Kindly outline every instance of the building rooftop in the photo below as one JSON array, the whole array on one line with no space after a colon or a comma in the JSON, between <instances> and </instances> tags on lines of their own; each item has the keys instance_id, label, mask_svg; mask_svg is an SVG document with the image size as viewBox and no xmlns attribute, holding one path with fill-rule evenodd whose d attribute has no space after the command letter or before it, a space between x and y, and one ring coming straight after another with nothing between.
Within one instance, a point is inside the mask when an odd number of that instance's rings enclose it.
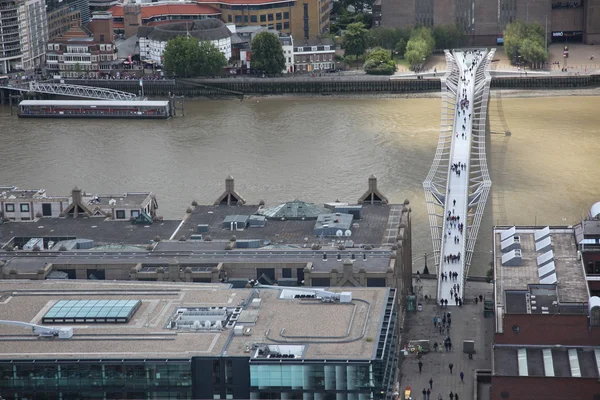
<instances>
[{"instance_id":1,"label":"building rooftop","mask_svg":"<svg viewBox=\"0 0 600 400\"><path fill-rule=\"evenodd\" d=\"M181 235L189 236L198 233L198 225L208 225L209 234L213 240L229 240L233 234L239 239L258 239L275 244L293 244L302 246L317 242L319 238L314 235L315 219L284 219L268 219L264 227L250 227L240 231L232 231L223 227L223 222L228 215L250 215L257 214L260 206L242 205L240 206L196 206L178 232L177 238ZM361 219L354 220L351 239L357 247L363 244L369 244L374 247L378 247L388 244L390 235L395 239L397 228L397 216L400 211L396 212L394 205L368 205L364 204L362 210ZM326 238L321 241L324 247L334 239ZM323 209L328 213L332 210ZM288 209L285 207L282 212Z\"/></svg>"},{"instance_id":2,"label":"building rooftop","mask_svg":"<svg viewBox=\"0 0 600 400\"><path fill-rule=\"evenodd\" d=\"M352 303L324 303L317 299L279 298L281 290L265 289L229 289L226 285L140 282L40 281L17 281L13 282L0 282L0 290L3 294L0 304L0 313L5 320L18 321L51 327L73 327L73 338L41 340L27 328L9 325L0 325L0 353L3 359L89 359L164 358L186 358L211 355L253 356L257 344L270 345L292 344L302 348L301 359L371 359L375 357L380 330L384 329L384 316L393 292L384 288L370 288L352 289ZM64 300L79 300L83 305L88 300L118 300L124 302L142 301L128 322L108 323L98 320L91 322L78 321L78 316L67 315L74 320L59 324L42 323L42 319L58 302ZM224 329L214 323L210 329L204 320L195 322L193 318L208 319L210 306L212 314L223 313ZM243 327L243 335L235 335L234 324ZM254 298L260 298L260 305L255 308ZM85 305L81 306L82 311L89 313Z\"/></svg>"},{"instance_id":3,"label":"building rooftop","mask_svg":"<svg viewBox=\"0 0 600 400\"><path fill-rule=\"evenodd\" d=\"M68 196L47 196L45 189L21 189L15 186L0 186L0 199L4 200L15 199L37 199L52 198L68 200Z\"/></svg>"},{"instance_id":4,"label":"building rooftop","mask_svg":"<svg viewBox=\"0 0 600 400\"><path fill-rule=\"evenodd\" d=\"M137 193L111 194L92 195L88 194L82 195L82 200L89 205L96 205L105 206L110 205L126 207L132 207L141 206L153 196L153 193L149 192L141 192ZM155 103L163 103L161 102L152 102Z\"/></svg>"},{"instance_id":5,"label":"building rooftop","mask_svg":"<svg viewBox=\"0 0 600 400\"><path fill-rule=\"evenodd\" d=\"M219 40L231 37L231 33L225 24L221 20L214 18L205 19L189 22L176 22L154 26L150 32L146 29L138 30L138 37L147 37L152 40L161 41L167 41L173 38L181 36L191 36L199 40Z\"/></svg>"},{"instance_id":6,"label":"building rooftop","mask_svg":"<svg viewBox=\"0 0 600 400\"><path fill-rule=\"evenodd\" d=\"M520 259L515 266L506 265L510 260L509 252L502 252L502 232L508 232L508 227L494 228L494 256L496 295L496 306L504 305L507 313L536 313L535 309L528 310L526 302L526 293L533 294L535 303L529 304L541 312L542 307L551 307L553 302L563 303L562 311L567 313L570 309L564 303L587 303L590 296L582 264L577 255L577 248L572 228L551 228L546 239L538 240L537 245L540 251L536 251L536 232L542 232L540 228L524 228L516 227L514 236L518 238L519 249L512 250L520 252ZM549 237L549 247L542 248L540 244ZM505 261L503 266L503 256Z\"/></svg>"},{"instance_id":7,"label":"building rooftop","mask_svg":"<svg viewBox=\"0 0 600 400\"><path fill-rule=\"evenodd\" d=\"M166 221L156 222L151 225L134 225L127 221L106 220L102 218L92 218L80 217L78 218L56 218L42 219L36 222L12 222L0 224L0 243L8 243L13 237L30 238L45 237L54 238L61 237L74 239L81 238L94 240L94 245L107 244L128 244L147 245L157 236L163 239L169 239L181 221Z\"/></svg>"},{"instance_id":8,"label":"building rooftop","mask_svg":"<svg viewBox=\"0 0 600 400\"><path fill-rule=\"evenodd\" d=\"M592 348L562 347L524 346L494 345L494 376L527 376L548 377L599 378L600 347Z\"/></svg>"}]
</instances>

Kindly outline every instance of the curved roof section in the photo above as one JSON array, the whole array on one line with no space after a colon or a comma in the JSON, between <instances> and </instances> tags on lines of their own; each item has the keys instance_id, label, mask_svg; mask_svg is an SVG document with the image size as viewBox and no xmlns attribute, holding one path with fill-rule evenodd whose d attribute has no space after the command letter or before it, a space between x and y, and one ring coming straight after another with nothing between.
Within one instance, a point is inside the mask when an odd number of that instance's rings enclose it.
<instances>
[{"instance_id":1,"label":"curved roof section","mask_svg":"<svg viewBox=\"0 0 600 400\"><path fill-rule=\"evenodd\" d=\"M262 215L269 219L279 219L283 218L288 219L317 219L318 215L321 214L331 213L332 212L324 207L318 206L312 203L308 203L297 199L293 201L280 204L276 206L261 208L256 214Z\"/></svg>"},{"instance_id":2,"label":"curved roof section","mask_svg":"<svg viewBox=\"0 0 600 400\"><path fill-rule=\"evenodd\" d=\"M144 20L159 16L176 15L186 16L189 15L220 15L221 11L209 5L192 3L178 4L160 4L152 3L139 5L142 18ZM111 7L108 11L112 13L113 18L122 18L124 15L124 6L121 4Z\"/></svg>"},{"instance_id":3,"label":"curved roof section","mask_svg":"<svg viewBox=\"0 0 600 400\"><path fill-rule=\"evenodd\" d=\"M167 41L176 37L188 35L202 41L208 41L224 39L231 37L231 32L221 20L212 18L191 22L180 22L161 25L154 27L152 31L148 35L148 39L159 41Z\"/></svg>"},{"instance_id":4,"label":"curved roof section","mask_svg":"<svg viewBox=\"0 0 600 400\"><path fill-rule=\"evenodd\" d=\"M600 202L595 202L597 203L593 204L590 210L590 217L593 218L600 218Z\"/></svg>"}]
</instances>

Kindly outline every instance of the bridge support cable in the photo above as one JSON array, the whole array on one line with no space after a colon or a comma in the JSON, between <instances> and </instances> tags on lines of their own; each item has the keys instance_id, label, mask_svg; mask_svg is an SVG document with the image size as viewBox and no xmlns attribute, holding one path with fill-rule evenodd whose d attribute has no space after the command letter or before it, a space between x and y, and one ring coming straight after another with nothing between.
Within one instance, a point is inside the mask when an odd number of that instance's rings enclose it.
<instances>
[{"instance_id":1,"label":"bridge support cable","mask_svg":"<svg viewBox=\"0 0 600 400\"><path fill-rule=\"evenodd\" d=\"M486 145L486 130L487 112L490 96L490 92L491 76L489 72L492 61L495 54L495 49L492 49L482 61L478 67L476 73L476 80L481 82L476 89L474 98L479 108L477 113L478 117L474 125L472 133L471 164L475 165L479 168L471 170L470 179L470 197L472 200L469 205L469 211L472 216L469 221L465 235L466 242L465 251L464 277L468 276L469 269L471 264L479 228L482 220L487 200L488 199L492 184L487 165Z\"/></svg>"}]
</instances>

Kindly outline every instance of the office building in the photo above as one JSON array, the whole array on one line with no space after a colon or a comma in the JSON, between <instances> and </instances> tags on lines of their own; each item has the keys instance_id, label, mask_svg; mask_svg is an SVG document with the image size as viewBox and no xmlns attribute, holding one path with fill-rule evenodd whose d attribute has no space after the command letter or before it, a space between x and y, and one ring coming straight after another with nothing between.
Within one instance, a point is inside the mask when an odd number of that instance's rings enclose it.
<instances>
[{"instance_id":1,"label":"office building","mask_svg":"<svg viewBox=\"0 0 600 400\"><path fill-rule=\"evenodd\" d=\"M506 25L515 20L519 20L538 23L547 30L549 42L582 42L588 44L600 44L600 1L594 0L585 1L581 0L464 0L381 0L381 18L383 26L394 27L402 27L420 25L431 27L440 25L457 24L467 35L469 45L478 45L491 46L503 43L502 36Z\"/></svg>"},{"instance_id":2,"label":"office building","mask_svg":"<svg viewBox=\"0 0 600 400\"><path fill-rule=\"evenodd\" d=\"M503 227L494 229L494 308L496 324L492 361L491 400L507 399L538 398L553 400L568 398L593 398L598 392L598 380L600 376L600 298L590 296L581 259L578 252L572 227Z\"/></svg>"},{"instance_id":3,"label":"office building","mask_svg":"<svg viewBox=\"0 0 600 400\"><path fill-rule=\"evenodd\" d=\"M578 247L579 254L582 260L585 270L586 278L591 294L595 296L600 295L600 201L591 206L589 217L574 226L575 239Z\"/></svg>"},{"instance_id":4,"label":"office building","mask_svg":"<svg viewBox=\"0 0 600 400\"><path fill-rule=\"evenodd\" d=\"M219 9L222 13L221 19L227 23L234 23L237 27L250 26L260 26L286 34L290 35L296 40L302 40L317 39L321 34L329 32L330 16L332 0L307 0L302 2L294 0L240 0L198 0L198 3L209 5Z\"/></svg>"},{"instance_id":5,"label":"office building","mask_svg":"<svg viewBox=\"0 0 600 400\"><path fill-rule=\"evenodd\" d=\"M4 74L17 71L30 71L43 64L45 52L45 42L48 36L48 28L44 0L0 0L0 45L0 73Z\"/></svg>"},{"instance_id":6,"label":"office building","mask_svg":"<svg viewBox=\"0 0 600 400\"><path fill-rule=\"evenodd\" d=\"M98 399L112 398L159 399L286 399L381 399L391 398L397 378L398 357L395 290L386 288L363 288L350 291L308 289L266 288L232 289L220 284L164 284L133 282L47 281L33 283L23 282L0 282L0 289L7 294L0 306L0 312L4 320L0 325L0 383L4 398L75 398Z\"/></svg>"}]
</instances>

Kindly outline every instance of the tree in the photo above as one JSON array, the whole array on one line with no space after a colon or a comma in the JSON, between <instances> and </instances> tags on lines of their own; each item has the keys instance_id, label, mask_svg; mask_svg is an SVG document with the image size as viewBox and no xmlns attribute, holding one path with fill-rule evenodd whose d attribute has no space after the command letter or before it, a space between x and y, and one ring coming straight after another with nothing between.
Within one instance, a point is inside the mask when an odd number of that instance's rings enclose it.
<instances>
[{"instance_id":1,"label":"tree","mask_svg":"<svg viewBox=\"0 0 600 400\"><path fill-rule=\"evenodd\" d=\"M528 23L520 21L515 21L507 26L504 32L504 42L505 52L514 64L520 55L525 62L533 66L541 65L547 60L548 54L545 48L545 44L544 31L539 23Z\"/></svg>"},{"instance_id":2,"label":"tree","mask_svg":"<svg viewBox=\"0 0 600 400\"><path fill-rule=\"evenodd\" d=\"M406 51L406 46L407 44L405 39L404 38L400 38L396 44L394 49L395 53L401 57L404 57L404 55Z\"/></svg>"},{"instance_id":3,"label":"tree","mask_svg":"<svg viewBox=\"0 0 600 400\"><path fill-rule=\"evenodd\" d=\"M268 74L281 74L285 67L285 58L280 40L275 34L266 31L260 33L252 40L251 45L252 54L251 58L252 62L252 68L256 70L261 70Z\"/></svg>"},{"instance_id":4,"label":"tree","mask_svg":"<svg viewBox=\"0 0 600 400\"><path fill-rule=\"evenodd\" d=\"M389 51L382 48L377 48L368 54L365 62L364 69L367 74L376 75L391 75L395 73L397 69L396 63L392 59Z\"/></svg>"},{"instance_id":5,"label":"tree","mask_svg":"<svg viewBox=\"0 0 600 400\"><path fill-rule=\"evenodd\" d=\"M345 51L345 55L352 55L356 56L356 59L365 52L368 47L368 32L365 28L364 24L360 23L353 23L348 25L346 30L343 35L342 42L342 46Z\"/></svg>"},{"instance_id":6,"label":"tree","mask_svg":"<svg viewBox=\"0 0 600 400\"><path fill-rule=\"evenodd\" d=\"M198 75L202 76L211 75L219 75L224 67L227 65L228 61L225 56L212 42L206 41L200 41L199 43L200 55L201 59L199 63Z\"/></svg>"},{"instance_id":7,"label":"tree","mask_svg":"<svg viewBox=\"0 0 600 400\"><path fill-rule=\"evenodd\" d=\"M406 51L403 57L410 63L411 67L421 64L431 55L435 46L435 40L430 29L423 27L421 27L416 29L412 32L410 40L406 43Z\"/></svg>"},{"instance_id":8,"label":"tree","mask_svg":"<svg viewBox=\"0 0 600 400\"><path fill-rule=\"evenodd\" d=\"M181 36L168 40L163 56L163 63L165 70L168 74L173 74L182 77L190 77L197 76L196 72L198 68L198 61L200 57L200 51L198 41L194 38L185 36Z\"/></svg>"},{"instance_id":9,"label":"tree","mask_svg":"<svg viewBox=\"0 0 600 400\"><path fill-rule=\"evenodd\" d=\"M466 35L457 25L453 24L454 25L439 25L434 28L432 32L435 40L435 48L440 49L449 49L461 47L464 43L466 39Z\"/></svg>"},{"instance_id":10,"label":"tree","mask_svg":"<svg viewBox=\"0 0 600 400\"><path fill-rule=\"evenodd\" d=\"M172 74L183 77L191 77L207 75L217 75L227 63L225 56L219 51L213 43L206 41L199 42L196 38L185 36L179 36L168 41L163 54L163 61L164 67L168 74Z\"/></svg>"}]
</instances>

